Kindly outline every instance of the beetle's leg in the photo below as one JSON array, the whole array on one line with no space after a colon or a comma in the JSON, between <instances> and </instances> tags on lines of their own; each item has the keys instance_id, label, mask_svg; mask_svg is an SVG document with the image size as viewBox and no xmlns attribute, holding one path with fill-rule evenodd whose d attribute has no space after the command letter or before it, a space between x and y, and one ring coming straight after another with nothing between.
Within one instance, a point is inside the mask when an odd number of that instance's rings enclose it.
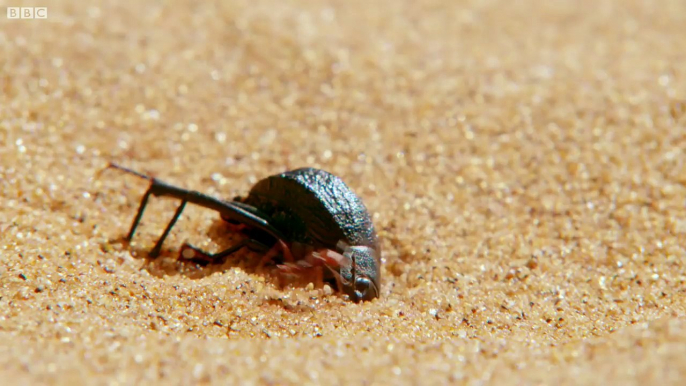
<instances>
[{"instance_id":1,"label":"beetle's leg","mask_svg":"<svg viewBox=\"0 0 686 386\"><path fill-rule=\"evenodd\" d=\"M328 271L335 280L336 286L339 291L343 289L345 285L343 284L348 282L341 276L340 272L341 268L349 268L351 265L351 260L345 256L333 250L328 249L312 250L305 258L305 260L315 267L319 267L322 275L324 268Z\"/></svg>"},{"instance_id":2,"label":"beetle's leg","mask_svg":"<svg viewBox=\"0 0 686 386\"><path fill-rule=\"evenodd\" d=\"M241 232L247 228L248 226L244 224L240 223L236 223L232 221L226 221L226 219L224 223L231 231L236 233Z\"/></svg>"},{"instance_id":3,"label":"beetle's leg","mask_svg":"<svg viewBox=\"0 0 686 386\"><path fill-rule=\"evenodd\" d=\"M351 263L350 259L343 255L333 250L329 249L322 249L313 251L306 255L305 260L309 262L313 265L322 265L340 270L342 268L349 268Z\"/></svg>"},{"instance_id":4,"label":"beetle's leg","mask_svg":"<svg viewBox=\"0 0 686 386\"><path fill-rule=\"evenodd\" d=\"M167 226L162 234L149 254L150 257L154 258L158 256L164 241L180 216L187 202L186 200L183 200L177 209L173 217Z\"/></svg>"},{"instance_id":5,"label":"beetle's leg","mask_svg":"<svg viewBox=\"0 0 686 386\"><path fill-rule=\"evenodd\" d=\"M334 270L331 268L327 266L325 266L330 272L334 278L337 288L338 291L342 291L344 287L344 280L338 271Z\"/></svg>"},{"instance_id":6,"label":"beetle's leg","mask_svg":"<svg viewBox=\"0 0 686 386\"><path fill-rule=\"evenodd\" d=\"M279 239L275 245L261 258L258 265L258 269L262 269L267 263L271 261L279 254L280 249L283 257L286 262L293 262L295 261L289 247L284 241Z\"/></svg>"},{"instance_id":7,"label":"beetle's leg","mask_svg":"<svg viewBox=\"0 0 686 386\"><path fill-rule=\"evenodd\" d=\"M126 241L130 242L132 239L138 226L148 202L150 196L154 193L151 185L142 198L136 215L133 221L128 234L125 239ZM131 174L138 176L138 177L152 181L155 181L152 177L114 163L110 162L106 167L96 173L96 178L99 178L102 173L107 170L111 168L117 169L125 172Z\"/></svg>"},{"instance_id":8,"label":"beetle's leg","mask_svg":"<svg viewBox=\"0 0 686 386\"><path fill-rule=\"evenodd\" d=\"M162 243L177 220L186 203L190 203L219 212L222 218L257 229L267 233L276 239L285 239L282 233L271 225L269 217L256 208L241 202L230 202L218 199L200 192L186 189L171 185L157 179L116 164L110 163L106 169L115 168L150 181L150 185L142 199L126 240L130 241L133 237L145 210L150 196L164 196L183 200L177 212L165 231L151 252L151 257L159 254ZM292 256L286 247L283 251L286 259Z\"/></svg>"},{"instance_id":9,"label":"beetle's leg","mask_svg":"<svg viewBox=\"0 0 686 386\"><path fill-rule=\"evenodd\" d=\"M131 241L142 217L150 196L152 193L149 188L144 195L141 201L136 215L133 221L128 234L126 237L126 241Z\"/></svg>"},{"instance_id":10,"label":"beetle's leg","mask_svg":"<svg viewBox=\"0 0 686 386\"><path fill-rule=\"evenodd\" d=\"M324 286L324 279L323 268L321 267L313 267L313 271L314 277L313 282L316 288L323 288Z\"/></svg>"},{"instance_id":11,"label":"beetle's leg","mask_svg":"<svg viewBox=\"0 0 686 386\"><path fill-rule=\"evenodd\" d=\"M317 288L323 288L324 284L324 275L322 266L312 266L308 264L304 265L296 264L281 264L276 267L280 275L297 277L299 282L312 283Z\"/></svg>"},{"instance_id":12,"label":"beetle's leg","mask_svg":"<svg viewBox=\"0 0 686 386\"><path fill-rule=\"evenodd\" d=\"M223 251L214 254L206 252L186 242L182 247L179 254L182 258L204 263L218 263L220 264L224 262L228 256L236 252L242 248L247 247L253 250L266 250L270 248L259 241L252 239L244 239L235 245Z\"/></svg>"}]
</instances>

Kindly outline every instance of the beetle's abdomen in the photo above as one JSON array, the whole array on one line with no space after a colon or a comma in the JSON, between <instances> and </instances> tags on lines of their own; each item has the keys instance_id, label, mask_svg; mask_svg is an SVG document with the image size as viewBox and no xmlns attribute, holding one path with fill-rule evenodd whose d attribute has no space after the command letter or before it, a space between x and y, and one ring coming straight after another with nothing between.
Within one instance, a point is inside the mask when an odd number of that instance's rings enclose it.
<instances>
[{"instance_id":1,"label":"beetle's abdomen","mask_svg":"<svg viewBox=\"0 0 686 386\"><path fill-rule=\"evenodd\" d=\"M270 216L273 220L273 225L294 241L298 241L317 246L334 248L341 239L351 245L378 247L376 235L371 219L364 204L341 179L325 171L312 168L303 168L268 177L258 182L251 190L244 202L256 207Z\"/></svg>"}]
</instances>

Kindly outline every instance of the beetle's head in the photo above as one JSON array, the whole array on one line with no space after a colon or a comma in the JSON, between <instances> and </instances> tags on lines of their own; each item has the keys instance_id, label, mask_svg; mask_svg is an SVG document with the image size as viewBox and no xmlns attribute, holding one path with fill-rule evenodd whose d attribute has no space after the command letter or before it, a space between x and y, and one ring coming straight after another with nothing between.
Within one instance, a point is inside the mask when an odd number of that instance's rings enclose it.
<instances>
[{"instance_id":1,"label":"beetle's head","mask_svg":"<svg viewBox=\"0 0 686 386\"><path fill-rule=\"evenodd\" d=\"M365 300L370 300L379 297L380 268L378 251L371 247L365 246L345 246L343 249L343 256L351 263L340 267L340 274L342 278L342 286L341 290L348 295L353 301L357 302Z\"/></svg>"}]
</instances>

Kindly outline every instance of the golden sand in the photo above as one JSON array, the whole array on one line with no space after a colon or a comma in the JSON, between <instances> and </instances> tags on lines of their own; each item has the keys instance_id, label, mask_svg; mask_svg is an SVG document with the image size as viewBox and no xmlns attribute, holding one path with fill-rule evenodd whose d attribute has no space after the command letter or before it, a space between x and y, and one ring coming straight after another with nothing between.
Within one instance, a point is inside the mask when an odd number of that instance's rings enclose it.
<instances>
[{"instance_id":1,"label":"golden sand","mask_svg":"<svg viewBox=\"0 0 686 386\"><path fill-rule=\"evenodd\" d=\"M686 374L686 154L686 1L306 1L118 1L90 2L53 0L46 20L0 20L0 379L11 384L448 384L683 384ZM200 267L175 258L184 240L214 252L236 241L212 212L190 206L166 242L162 258L152 261L146 255L170 218L178 202L153 198L133 244L122 244L147 182L113 171L95 174L112 160L185 187L228 198L245 193L260 177L302 166L320 167L342 177L369 207L384 245L381 299L356 305L324 288L275 286L275 278L250 269L257 255L246 252L218 267ZM37 5L17 0L9 6Z\"/></svg>"}]
</instances>

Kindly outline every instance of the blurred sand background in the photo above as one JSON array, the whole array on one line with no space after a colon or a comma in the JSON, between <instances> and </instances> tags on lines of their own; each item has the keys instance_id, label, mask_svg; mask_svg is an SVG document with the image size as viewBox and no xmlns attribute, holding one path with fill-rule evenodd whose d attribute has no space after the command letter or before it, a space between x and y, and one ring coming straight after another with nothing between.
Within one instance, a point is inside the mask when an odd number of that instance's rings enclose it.
<instances>
[{"instance_id":1,"label":"blurred sand background","mask_svg":"<svg viewBox=\"0 0 686 386\"><path fill-rule=\"evenodd\" d=\"M686 278L686 2L678 0L524 1L107 1L48 1L48 20L7 20L3 6L40 5L20 0L1 2L0 35L0 374L3 384L599 384L682 384L686 376L685 282ZM215 251L237 239L219 223L217 214L190 206L167 241L163 257L151 262L146 254L164 228L178 202L153 198L134 243L121 244L147 184L113 170L94 178L110 159L179 185L227 198L246 192L260 177L302 166L318 166L342 177L367 204L383 241L382 298L359 306L319 288L277 288L273 278L250 269L255 255L247 252L219 267L201 267L175 259L184 240Z\"/></svg>"}]
</instances>

